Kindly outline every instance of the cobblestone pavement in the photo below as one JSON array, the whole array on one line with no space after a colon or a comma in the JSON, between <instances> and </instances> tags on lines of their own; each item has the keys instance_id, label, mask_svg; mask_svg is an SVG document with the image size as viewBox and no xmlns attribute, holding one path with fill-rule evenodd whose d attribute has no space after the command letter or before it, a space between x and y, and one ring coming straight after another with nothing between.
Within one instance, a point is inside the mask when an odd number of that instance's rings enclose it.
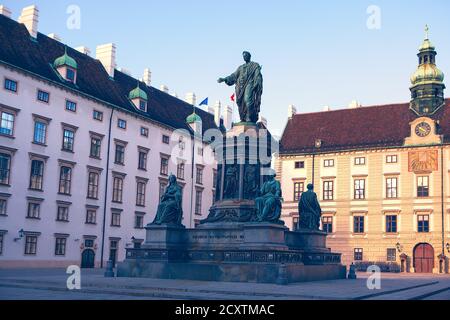
<instances>
[{"instance_id":1,"label":"cobblestone pavement","mask_svg":"<svg viewBox=\"0 0 450 320\"><path fill-rule=\"evenodd\" d=\"M333 280L291 284L283 286L270 284L206 282L185 280L140 279L134 278L105 278L102 270L82 270L81 277L81 289L70 291L66 288L67 275L63 269L22 269L16 270L0 269L0 300L130 300L169 299L192 300L293 300L328 299L339 300L343 299L360 300L408 300L412 299L423 300L450 300L450 275L382 274L380 290L370 290L367 286L367 274L358 274L358 280Z\"/></svg>"}]
</instances>

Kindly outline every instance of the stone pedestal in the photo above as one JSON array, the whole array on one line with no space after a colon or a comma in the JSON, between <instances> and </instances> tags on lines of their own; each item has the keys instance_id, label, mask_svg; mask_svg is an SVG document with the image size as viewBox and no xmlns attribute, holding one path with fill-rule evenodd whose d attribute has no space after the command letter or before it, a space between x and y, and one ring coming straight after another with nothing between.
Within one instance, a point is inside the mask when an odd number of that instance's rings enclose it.
<instances>
[{"instance_id":1,"label":"stone pedestal","mask_svg":"<svg viewBox=\"0 0 450 320\"><path fill-rule=\"evenodd\" d=\"M146 240L142 247L142 248L147 249L180 249L186 245L187 235L185 226L165 225L158 225L150 224L145 227L146 231Z\"/></svg>"},{"instance_id":2,"label":"stone pedestal","mask_svg":"<svg viewBox=\"0 0 450 320\"><path fill-rule=\"evenodd\" d=\"M265 170L270 168L271 149L270 144L270 136L265 136L255 124L243 124L234 127L224 138L225 147L215 149L218 156L218 176L216 188L216 203L211 207L209 216L196 229L185 229L181 227L167 225L159 226L151 225L147 226L147 239L141 249L127 249L126 260L118 264L117 277L149 277L153 278L272 283L286 284L296 282L331 279L342 279L346 277L346 268L341 265L341 254L331 252L326 246L326 233L320 231L300 230L296 232L289 231L281 221L268 222L257 222L256 215L255 199L260 196L259 191L265 180L266 174Z\"/></svg>"}]
</instances>

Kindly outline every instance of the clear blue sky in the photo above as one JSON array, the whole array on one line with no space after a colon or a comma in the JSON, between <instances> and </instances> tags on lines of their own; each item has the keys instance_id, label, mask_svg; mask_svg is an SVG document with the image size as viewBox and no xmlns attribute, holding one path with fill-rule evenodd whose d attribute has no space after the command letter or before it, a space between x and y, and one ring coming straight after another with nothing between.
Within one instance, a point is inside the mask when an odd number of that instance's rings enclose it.
<instances>
[{"instance_id":1,"label":"clear blue sky","mask_svg":"<svg viewBox=\"0 0 450 320\"><path fill-rule=\"evenodd\" d=\"M216 78L230 74L242 61L241 51L251 51L254 60L263 65L264 87L262 114L268 119L270 129L277 134L281 133L286 122L288 104L295 104L300 112L321 111L326 104L334 109L346 107L351 100L356 99L364 105L382 104L409 101L409 78L417 66L416 54L424 36L424 24L430 24L430 37L438 52L437 62L442 71L450 77L450 0L406 0L284 1L229 0L225 1L201 0L114 1L100 0L45 1L41 0L0 0L13 11L13 18L18 18L22 7L35 3L40 9L39 31L46 34L55 32L70 46L86 45L94 54L97 44L116 42L118 66L129 69L135 77L141 77L145 67L151 68L153 85L158 88L163 83L183 98L186 92L195 92L199 101L208 96L211 105L216 99L228 104L232 88L216 84ZM67 6L77 4L81 10L81 30L69 30L66 26ZM381 10L381 30L369 30L365 24L369 16L366 11L369 5L377 5Z\"/></svg>"}]
</instances>

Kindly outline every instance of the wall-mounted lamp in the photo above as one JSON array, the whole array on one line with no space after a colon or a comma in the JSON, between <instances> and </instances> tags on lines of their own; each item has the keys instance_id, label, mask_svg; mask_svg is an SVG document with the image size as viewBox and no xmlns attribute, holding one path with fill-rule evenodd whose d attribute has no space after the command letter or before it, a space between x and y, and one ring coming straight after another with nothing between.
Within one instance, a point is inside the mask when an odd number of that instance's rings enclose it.
<instances>
[{"instance_id":1,"label":"wall-mounted lamp","mask_svg":"<svg viewBox=\"0 0 450 320\"><path fill-rule=\"evenodd\" d=\"M19 235L19 237L18 238L14 238L14 241L17 242L17 241L22 239L24 236L24 230L22 229L20 229L18 233Z\"/></svg>"},{"instance_id":2,"label":"wall-mounted lamp","mask_svg":"<svg viewBox=\"0 0 450 320\"><path fill-rule=\"evenodd\" d=\"M448 252L449 254L450 252L450 243L448 243L446 244L446 248Z\"/></svg>"},{"instance_id":3,"label":"wall-mounted lamp","mask_svg":"<svg viewBox=\"0 0 450 320\"><path fill-rule=\"evenodd\" d=\"M401 253L403 249L403 246L398 242L397 241L396 248L399 253Z\"/></svg>"}]
</instances>

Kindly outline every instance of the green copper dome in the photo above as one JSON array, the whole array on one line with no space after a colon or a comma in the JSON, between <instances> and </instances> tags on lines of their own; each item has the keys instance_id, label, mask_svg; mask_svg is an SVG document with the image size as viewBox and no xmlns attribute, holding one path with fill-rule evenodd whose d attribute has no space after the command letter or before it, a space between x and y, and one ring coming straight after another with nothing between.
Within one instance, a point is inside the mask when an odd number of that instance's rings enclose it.
<instances>
[{"instance_id":1,"label":"green copper dome","mask_svg":"<svg viewBox=\"0 0 450 320\"><path fill-rule=\"evenodd\" d=\"M129 99L132 100L138 98L138 99L142 99L147 101L148 99L148 97L145 91L142 90L139 86L139 85L129 93Z\"/></svg>"},{"instance_id":2,"label":"green copper dome","mask_svg":"<svg viewBox=\"0 0 450 320\"><path fill-rule=\"evenodd\" d=\"M72 68L77 69L77 62L71 57L67 54L67 50L66 50L63 56L57 58L54 62L54 67L57 68L61 66L68 66Z\"/></svg>"},{"instance_id":3,"label":"green copper dome","mask_svg":"<svg viewBox=\"0 0 450 320\"><path fill-rule=\"evenodd\" d=\"M193 113L186 118L186 122L189 124L196 123L196 122L200 122L202 121L200 116L198 115L194 112L195 113Z\"/></svg>"},{"instance_id":4,"label":"green copper dome","mask_svg":"<svg viewBox=\"0 0 450 320\"><path fill-rule=\"evenodd\" d=\"M434 45L433 45L429 39L425 39L421 46L420 45L419 50L420 52L427 51L434 51L435 49Z\"/></svg>"}]
</instances>

